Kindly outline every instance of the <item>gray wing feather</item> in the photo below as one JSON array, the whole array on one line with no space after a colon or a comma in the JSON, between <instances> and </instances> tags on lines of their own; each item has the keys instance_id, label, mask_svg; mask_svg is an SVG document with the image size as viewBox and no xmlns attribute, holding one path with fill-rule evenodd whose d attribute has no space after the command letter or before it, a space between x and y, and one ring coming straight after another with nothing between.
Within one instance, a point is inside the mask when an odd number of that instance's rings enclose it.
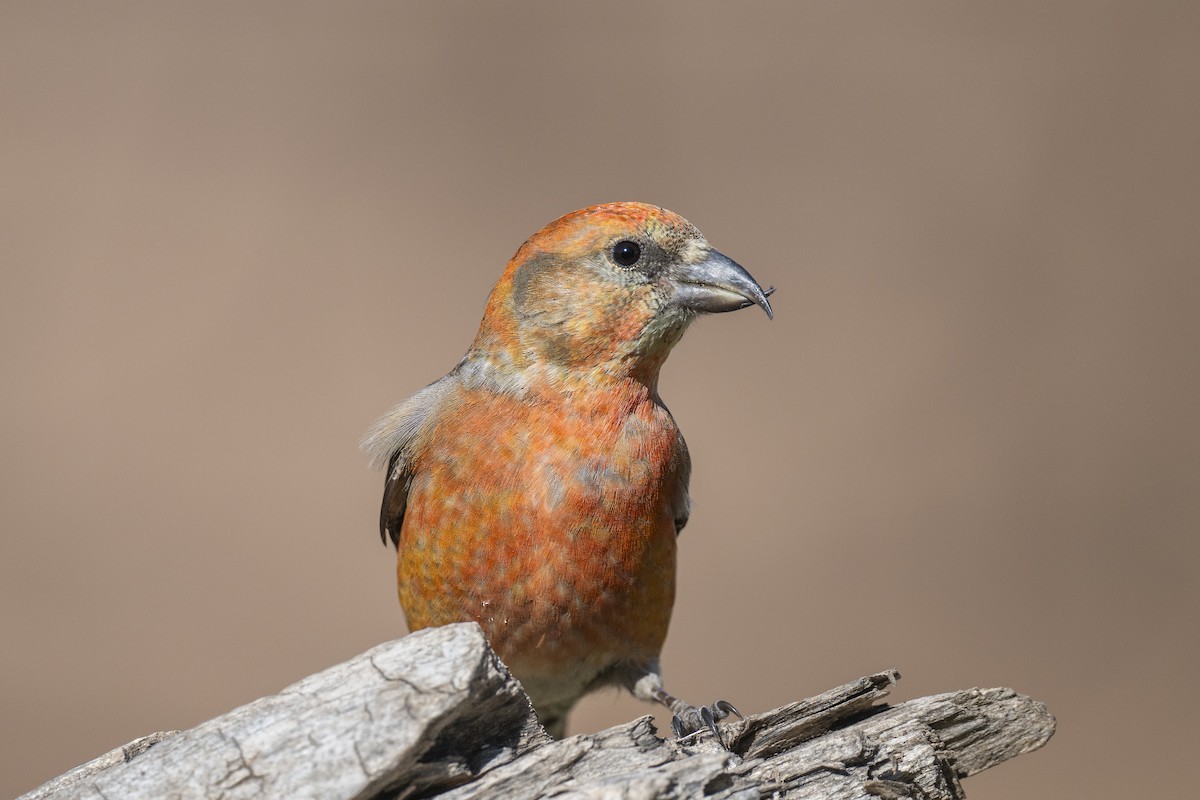
<instances>
[{"instance_id":1,"label":"gray wing feather","mask_svg":"<svg viewBox=\"0 0 1200 800\"><path fill-rule=\"evenodd\" d=\"M360 443L361 448L369 458L372 468L387 467L384 492L380 516L380 535L385 545L389 539L398 548L411 480L411 460L422 433L448 394L454 389L457 379L452 373L431 384L396 406L372 425Z\"/></svg>"}]
</instances>

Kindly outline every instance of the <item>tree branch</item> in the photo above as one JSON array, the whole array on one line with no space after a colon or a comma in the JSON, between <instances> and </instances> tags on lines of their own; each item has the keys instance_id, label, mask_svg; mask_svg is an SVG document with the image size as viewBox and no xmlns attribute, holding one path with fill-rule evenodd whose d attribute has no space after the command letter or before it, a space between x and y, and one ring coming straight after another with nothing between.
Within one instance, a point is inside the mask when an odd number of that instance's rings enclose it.
<instances>
[{"instance_id":1,"label":"tree branch","mask_svg":"<svg viewBox=\"0 0 1200 800\"><path fill-rule=\"evenodd\" d=\"M70 798L304 798L439 798L542 797L567 793L576 798L762 798L922 798L951 800L964 796L959 780L1046 743L1055 724L1044 705L1007 689L973 689L922 698L891 707L879 703L899 677L895 671L882 672L773 711L720 725L724 747L707 731L680 741L659 739L649 716L597 733L551 741L537 724L525 695L472 623L422 631L379 647L187 731L155 734L126 745L49 782L19 800L66 800Z\"/></svg>"}]
</instances>

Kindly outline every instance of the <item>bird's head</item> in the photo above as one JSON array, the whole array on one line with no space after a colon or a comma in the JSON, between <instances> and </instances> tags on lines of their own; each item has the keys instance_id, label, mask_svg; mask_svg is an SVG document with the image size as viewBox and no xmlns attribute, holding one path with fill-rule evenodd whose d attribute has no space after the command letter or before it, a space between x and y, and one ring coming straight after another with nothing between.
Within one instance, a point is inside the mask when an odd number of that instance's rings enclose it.
<instances>
[{"instance_id":1,"label":"bird's head","mask_svg":"<svg viewBox=\"0 0 1200 800\"><path fill-rule=\"evenodd\" d=\"M637 377L653 384L664 359L690 323L698 314L730 311L756 304L771 318L768 295L745 269L713 248L695 226L671 211L643 203L622 202L594 206L560 217L529 238L514 255L492 293L471 354L510 369L547 368L556 373L571 372Z\"/></svg>"}]
</instances>

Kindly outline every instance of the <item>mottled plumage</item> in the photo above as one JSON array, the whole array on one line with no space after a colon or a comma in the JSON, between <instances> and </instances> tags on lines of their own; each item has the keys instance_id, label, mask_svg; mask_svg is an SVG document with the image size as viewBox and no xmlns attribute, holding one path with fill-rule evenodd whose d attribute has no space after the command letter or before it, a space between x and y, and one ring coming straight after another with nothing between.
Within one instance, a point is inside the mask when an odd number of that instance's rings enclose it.
<instances>
[{"instance_id":1,"label":"mottled plumage","mask_svg":"<svg viewBox=\"0 0 1200 800\"><path fill-rule=\"evenodd\" d=\"M674 599L676 535L687 519L690 463L684 439L657 393L658 370L695 315L758 304L771 314L765 293L743 269L711 248L696 228L673 212L640 203L613 203L576 211L548 225L521 245L491 294L478 334L466 356L450 373L400 404L371 428L363 444L375 464L388 467L380 531L398 547L399 596L411 630L472 619L482 626L493 646L523 684L546 728L561 736L566 714L581 695L612 683L671 707L687 730L700 725L701 713L663 691L658 663Z\"/></svg>"}]
</instances>

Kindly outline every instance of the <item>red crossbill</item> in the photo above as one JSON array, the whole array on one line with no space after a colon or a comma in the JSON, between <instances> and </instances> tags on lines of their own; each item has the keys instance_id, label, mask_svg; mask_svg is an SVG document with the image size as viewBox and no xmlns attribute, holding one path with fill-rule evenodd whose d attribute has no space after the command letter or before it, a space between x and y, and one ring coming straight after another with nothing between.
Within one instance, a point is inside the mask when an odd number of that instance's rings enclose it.
<instances>
[{"instance_id":1,"label":"red crossbill","mask_svg":"<svg viewBox=\"0 0 1200 800\"><path fill-rule=\"evenodd\" d=\"M562 736L568 711L583 694L613 684L672 710L676 732L689 732L737 710L723 700L703 708L686 704L665 691L658 662L674 602L677 535L688 520L690 459L683 437L658 394L659 371L671 349L697 315L758 305L771 317L767 293L741 266L712 248L695 227L673 212L641 203L612 203L575 211L546 226L520 246L493 290L473 345L454 370L392 409L370 429L362 444L375 465L388 470L379 527L398 550L399 597L410 629L475 620L527 692L542 723L552 735Z\"/></svg>"}]
</instances>

